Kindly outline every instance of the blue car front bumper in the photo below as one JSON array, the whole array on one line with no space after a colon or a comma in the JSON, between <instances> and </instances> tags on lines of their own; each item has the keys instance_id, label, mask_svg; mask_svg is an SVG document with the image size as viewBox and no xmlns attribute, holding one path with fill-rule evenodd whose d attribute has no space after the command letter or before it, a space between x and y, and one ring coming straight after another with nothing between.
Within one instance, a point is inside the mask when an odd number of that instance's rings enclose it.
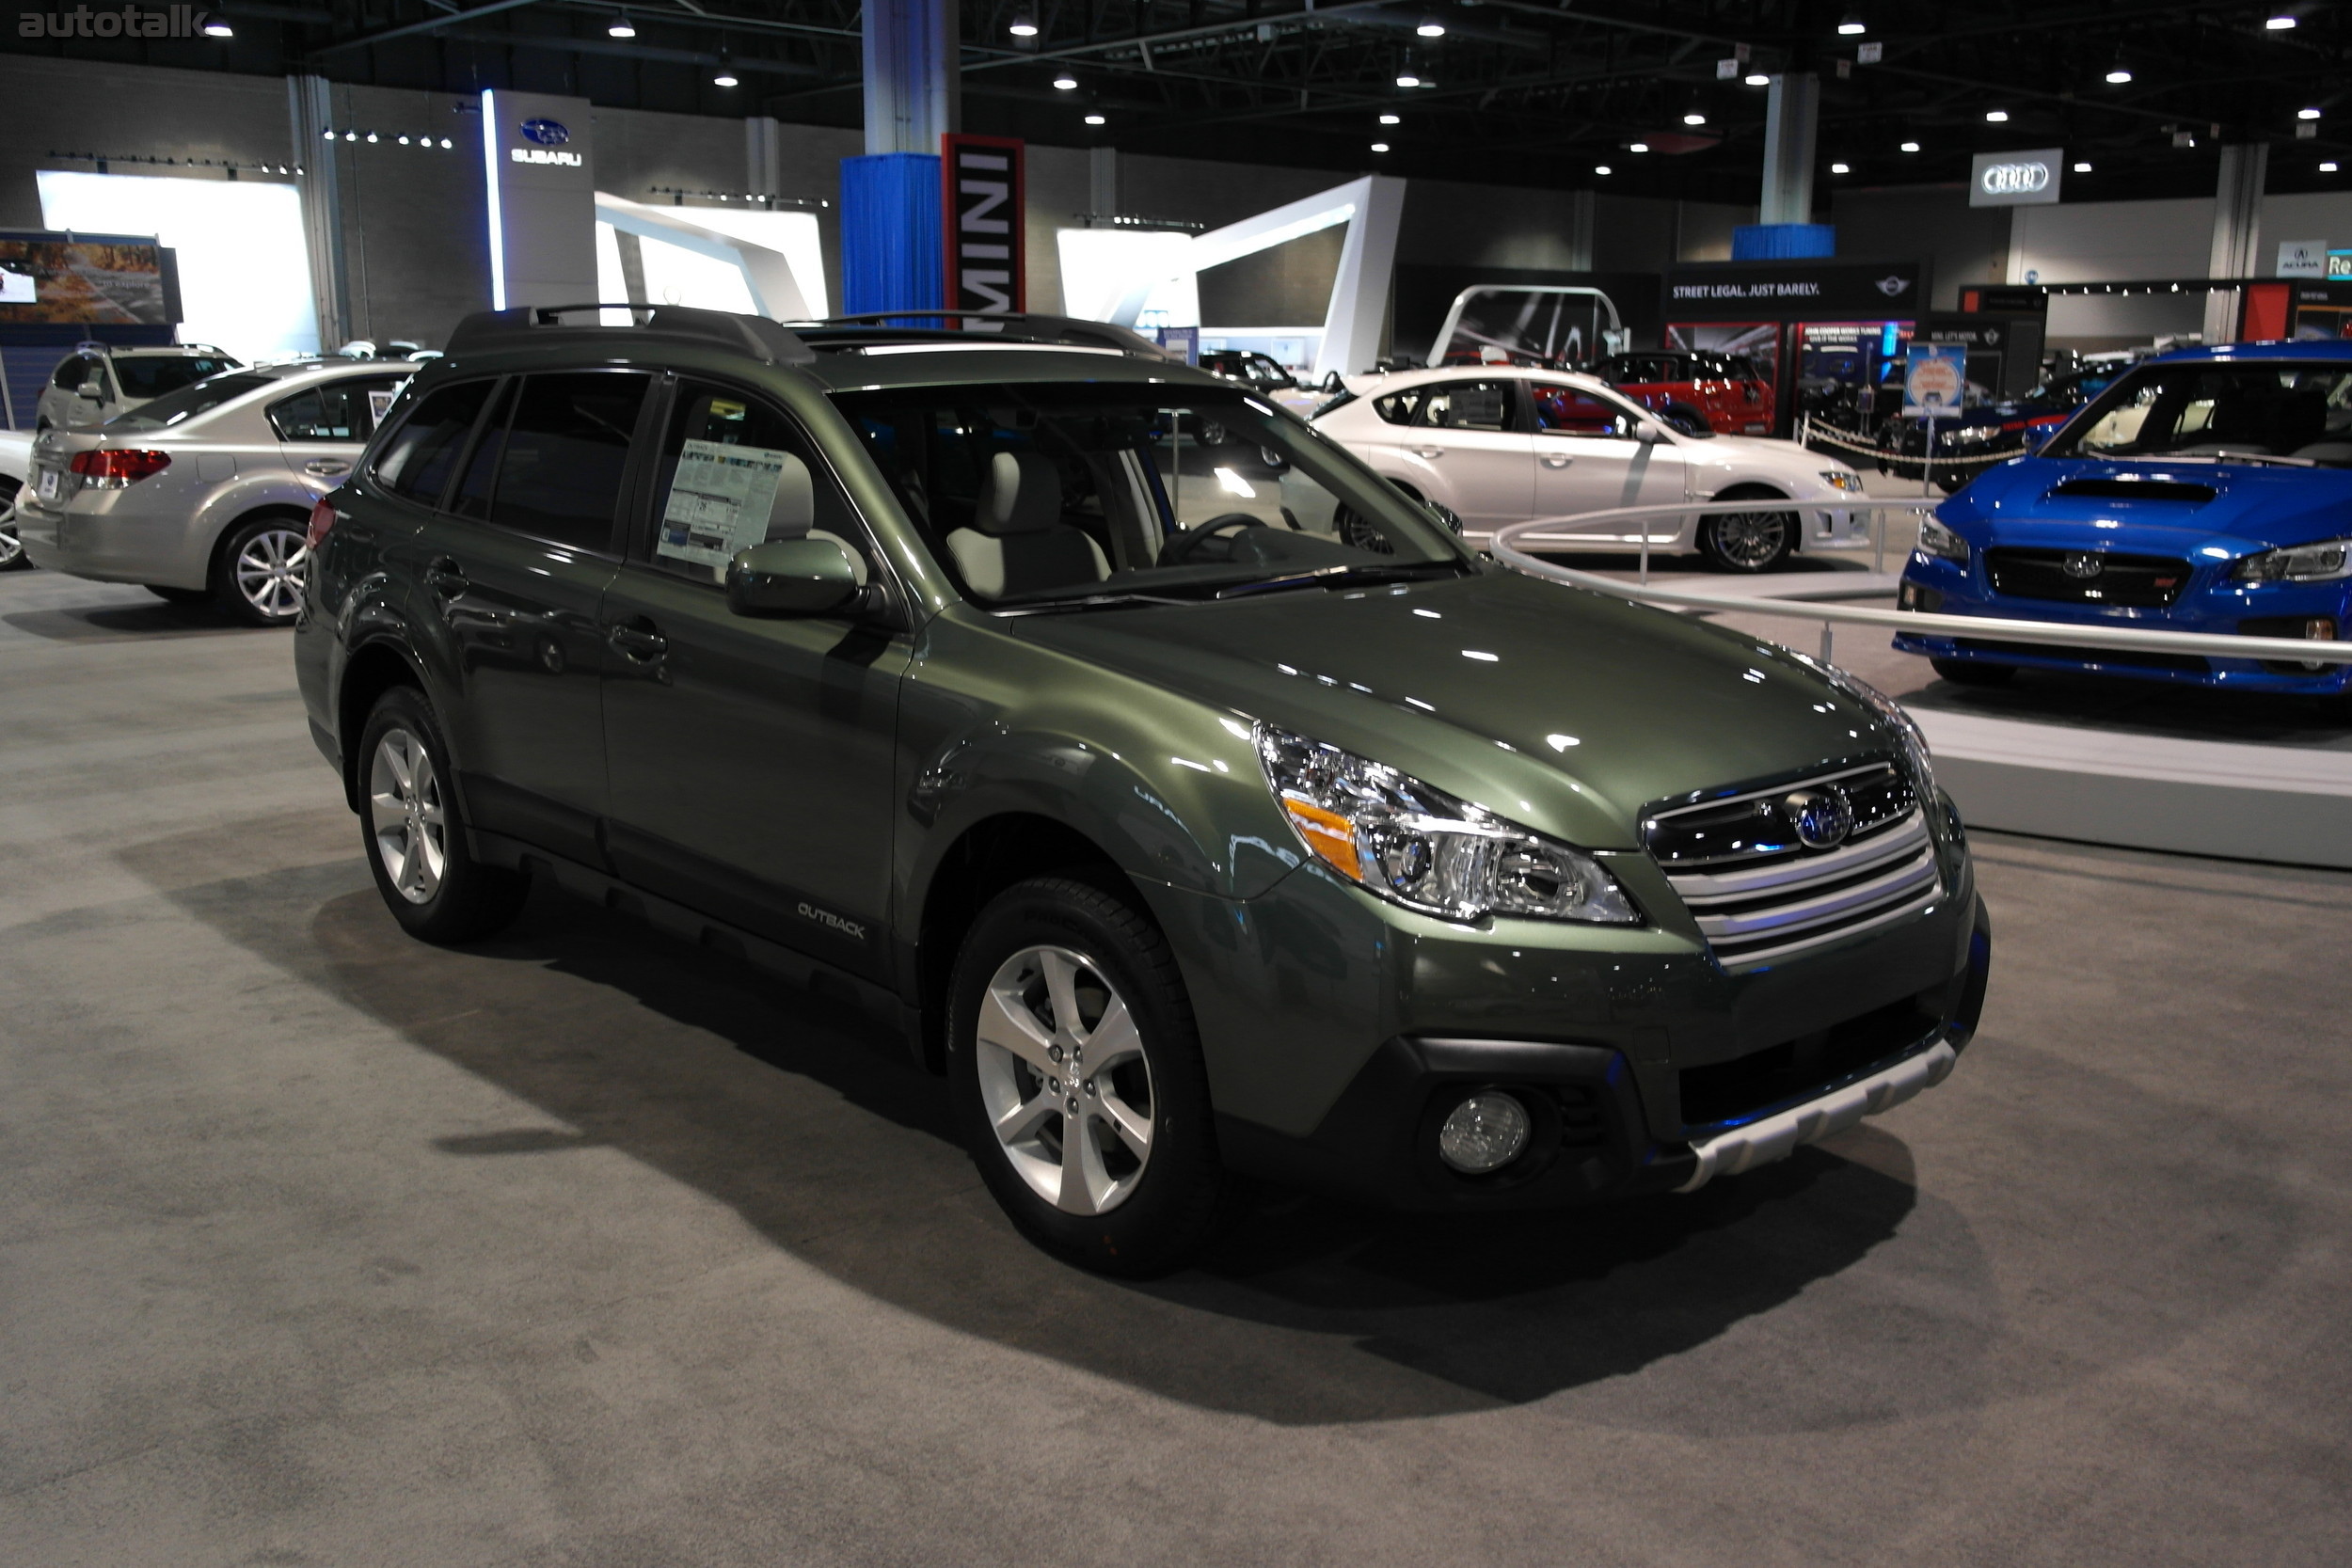
<instances>
[{"instance_id":1,"label":"blue car front bumper","mask_svg":"<svg viewBox=\"0 0 2352 1568\"><path fill-rule=\"evenodd\" d=\"M2335 638L2343 638L2352 609L2352 589L2345 583L2239 582L2229 577L2231 562L2197 562L2169 606L2122 609L2002 594L1994 590L1980 548L1966 564L1915 552L1902 572L1904 607L1934 613L2039 621L2064 626L2129 626L2207 634L2307 638L2311 622L2325 621ZM1898 650L1939 658L2098 673L2160 682L2283 693L2330 695L2352 689L2352 666L2289 663L2132 650L2068 648L2061 643L2019 643L1901 633L1893 641Z\"/></svg>"}]
</instances>

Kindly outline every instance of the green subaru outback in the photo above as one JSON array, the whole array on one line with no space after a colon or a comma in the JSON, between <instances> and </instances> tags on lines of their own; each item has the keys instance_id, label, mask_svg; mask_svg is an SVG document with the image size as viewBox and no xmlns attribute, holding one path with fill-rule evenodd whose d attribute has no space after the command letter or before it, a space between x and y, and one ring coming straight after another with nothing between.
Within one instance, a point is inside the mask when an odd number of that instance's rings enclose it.
<instances>
[{"instance_id":1,"label":"green subaru outback","mask_svg":"<svg viewBox=\"0 0 2352 1568\"><path fill-rule=\"evenodd\" d=\"M1343 451L1250 389L1184 367L1120 329L1033 315L980 332L861 319L802 325L660 308L478 314L409 385L348 483L316 508L295 660L316 742L341 773L385 903L421 940L464 942L500 928L540 878L809 983L848 989L896 1023L947 1086L983 1179L1025 1235L1092 1268L1136 1273L1170 1267L1204 1238L1234 1173L1402 1206L1460 1212L1684 1189L1781 1155L1940 1082L1976 1027L1991 948L1960 824L1915 730L1893 704L1844 673L1739 633L1500 569Z\"/></svg>"}]
</instances>

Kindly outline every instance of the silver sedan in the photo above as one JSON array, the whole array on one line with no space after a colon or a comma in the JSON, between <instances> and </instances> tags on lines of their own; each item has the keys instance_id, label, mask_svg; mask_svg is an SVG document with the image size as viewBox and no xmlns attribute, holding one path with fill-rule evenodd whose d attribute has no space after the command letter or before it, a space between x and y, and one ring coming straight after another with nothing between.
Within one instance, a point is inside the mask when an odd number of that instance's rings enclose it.
<instances>
[{"instance_id":1,"label":"silver sedan","mask_svg":"<svg viewBox=\"0 0 2352 1568\"><path fill-rule=\"evenodd\" d=\"M40 566L98 580L136 583L176 604L213 600L250 625L291 624L299 607L309 515L315 500L339 486L414 367L402 364L307 361L231 372L166 394L91 431L44 431L35 442L29 480L18 499L18 532L24 553Z\"/></svg>"}]
</instances>

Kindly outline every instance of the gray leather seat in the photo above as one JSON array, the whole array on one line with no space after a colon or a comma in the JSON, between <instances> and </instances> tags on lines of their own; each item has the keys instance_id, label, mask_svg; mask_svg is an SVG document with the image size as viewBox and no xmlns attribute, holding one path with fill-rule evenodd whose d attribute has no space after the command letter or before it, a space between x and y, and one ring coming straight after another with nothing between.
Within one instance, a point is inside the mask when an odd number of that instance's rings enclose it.
<instances>
[{"instance_id":1,"label":"gray leather seat","mask_svg":"<svg viewBox=\"0 0 2352 1568\"><path fill-rule=\"evenodd\" d=\"M981 598L999 598L1102 580L1109 575L1109 565L1099 546L1084 531L1062 520L1062 485L1053 463L1033 451L1000 451L993 456L983 477L971 528L954 530L946 542L966 584Z\"/></svg>"}]
</instances>

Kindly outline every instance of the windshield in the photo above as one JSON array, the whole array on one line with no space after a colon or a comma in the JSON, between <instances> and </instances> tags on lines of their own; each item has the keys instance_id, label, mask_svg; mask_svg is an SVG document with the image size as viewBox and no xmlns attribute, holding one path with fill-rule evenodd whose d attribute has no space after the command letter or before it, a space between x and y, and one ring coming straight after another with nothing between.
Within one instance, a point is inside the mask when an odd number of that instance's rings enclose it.
<instances>
[{"instance_id":1,"label":"windshield","mask_svg":"<svg viewBox=\"0 0 2352 1568\"><path fill-rule=\"evenodd\" d=\"M1379 577L1451 574L1473 569L1441 525L1337 447L1241 390L1094 384L977 385L836 394L836 399L936 555L974 600L993 606L1188 598Z\"/></svg>"},{"instance_id":2,"label":"windshield","mask_svg":"<svg viewBox=\"0 0 2352 1568\"><path fill-rule=\"evenodd\" d=\"M2277 361L2226 364L2208 361L2143 366L2119 381L2081 413L2045 451L2051 456L2108 457L2163 456L2277 462L2292 466L2352 467L2352 364Z\"/></svg>"},{"instance_id":3,"label":"windshield","mask_svg":"<svg viewBox=\"0 0 2352 1568\"><path fill-rule=\"evenodd\" d=\"M147 400L185 387L197 381L237 368L240 362L224 356L118 356L111 361L125 398Z\"/></svg>"},{"instance_id":4,"label":"windshield","mask_svg":"<svg viewBox=\"0 0 2352 1568\"><path fill-rule=\"evenodd\" d=\"M216 375L166 393L133 410L104 421L107 428L149 430L174 426L232 400L275 384L276 377L248 372Z\"/></svg>"}]
</instances>

